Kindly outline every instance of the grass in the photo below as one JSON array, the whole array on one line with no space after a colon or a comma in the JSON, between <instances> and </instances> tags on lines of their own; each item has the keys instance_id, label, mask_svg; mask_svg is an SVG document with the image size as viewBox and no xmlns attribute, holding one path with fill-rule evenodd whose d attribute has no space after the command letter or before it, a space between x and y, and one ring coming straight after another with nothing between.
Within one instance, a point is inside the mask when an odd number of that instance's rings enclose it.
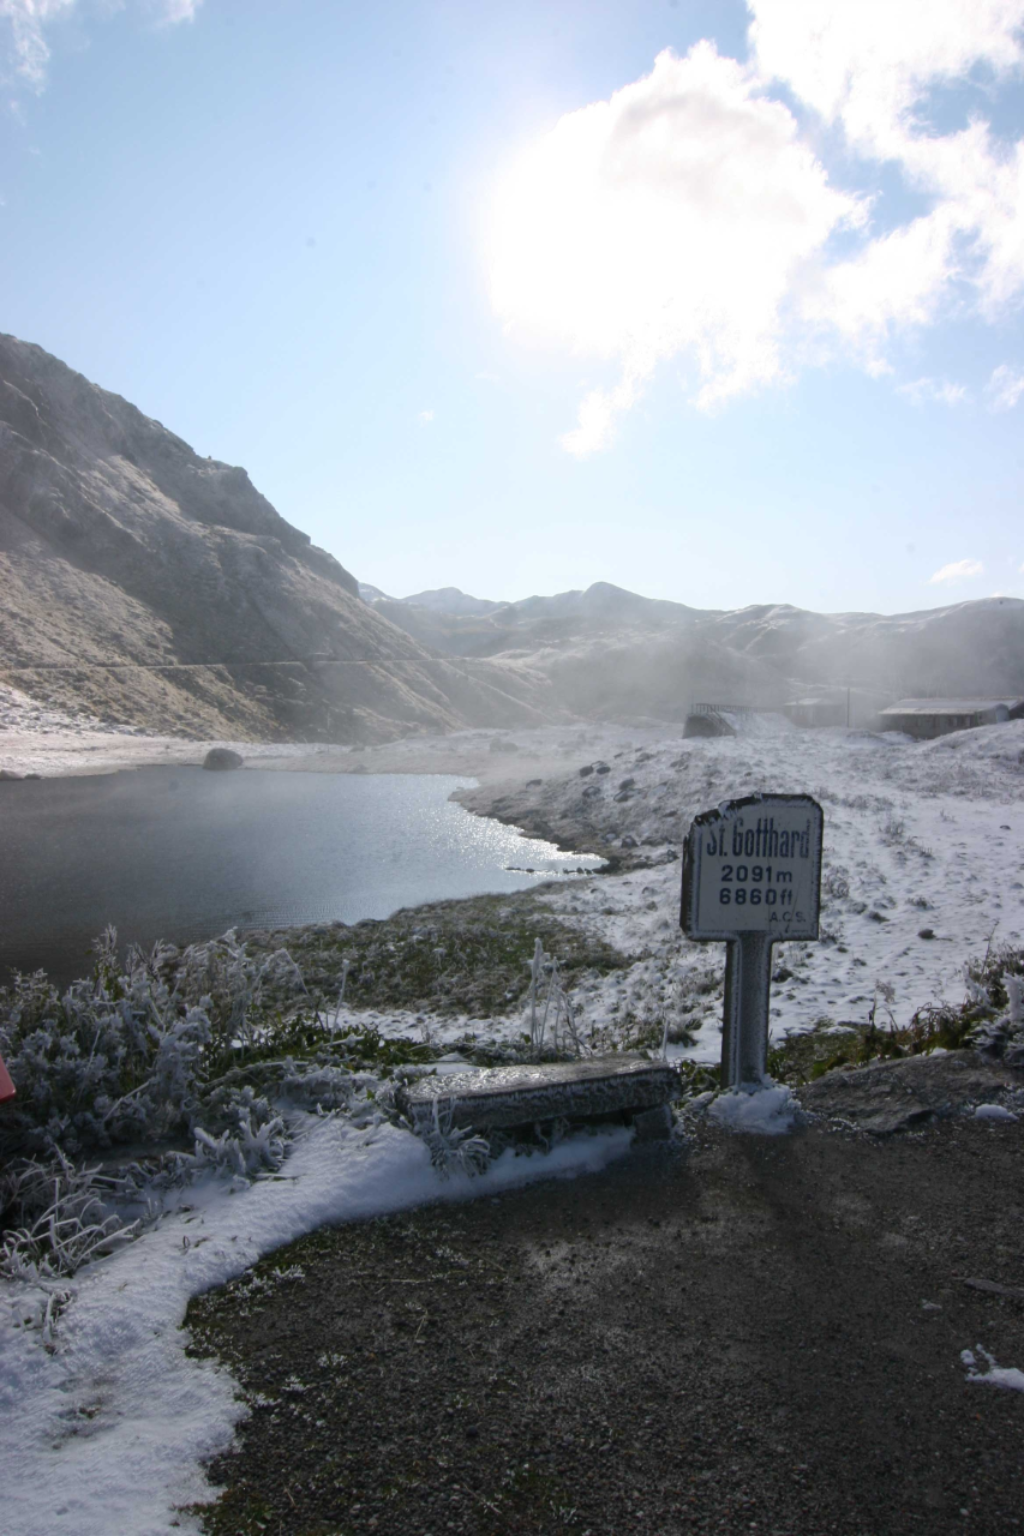
<instances>
[{"instance_id":1,"label":"grass","mask_svg":"<svg viewBox=\"0 0 1024 1536\"><path fill-rule=\"evenodd\" d=\"M348 927L340 924L246 936L246 946L255 953L287 947L311 992L333 1000L340 992L347 962L344 999L351 1008L421 1010L438 1014L466 1013L479 1017L516 1012L524 1006L530 984L530 963L538 939L548 953L557 956L562 985L570 989L586 971L604 972L628 967L632 960L598 939L562 923L536 901L532 892L513 897L485 896L403 910L384 920L367 920Z\"/></svg>"}]
</instances>

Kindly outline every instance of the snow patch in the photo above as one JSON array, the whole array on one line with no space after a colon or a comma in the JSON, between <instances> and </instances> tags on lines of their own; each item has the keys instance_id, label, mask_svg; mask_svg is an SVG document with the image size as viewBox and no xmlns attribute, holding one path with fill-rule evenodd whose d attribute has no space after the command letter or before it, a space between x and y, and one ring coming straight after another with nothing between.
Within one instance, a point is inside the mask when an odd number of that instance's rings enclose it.
<instances>
[{"instance_id":1,"label":"snow patch","mask_svg":"<svg viewBox=\"0 0 1024 1536\"><path fill-rule=\"evenodd\" d=\"M1006 1389L1024 1392L1024 1372L1016 1368L1000 1367L984 1347L978 1344L973 1351L967 1348L961 1352L961 1360L967 1369L967 1378L969 1382L987 1384ZM979 1361L984 1366L978 1370Z\"/></svg>"},{"instance_id":2,"label":"snow patch","mask_svg":"<svg viewBox=\"0 0 1024 1536\"><path fill-rule=\"evenodd\" d=\"M766 1135L785 1134L793 1128L801 1106L788 1087L774 1084L770 1079L753 1091L741 1089L720 1094L711 1104L707 1115L722 1127L733 1132Z\"/></svg>"},{"instance_id":3,"label":"snow patch","mask_svg":"<svg viewBox=\"0 0 1024 1536\"><path fill-rule=\"evenodd\" d=\"M995 1122L1017 1122L1018 1116L1003 1106L995 1103L983 1103L976 1106L973 1118L980 1120Z\"/></svg>"},{"instance_id":4,"label":"snow patch","mask_svg":"<svg viewBox=\"0 0 1024 1536\"><path fill-rule=\"evenodd\" d=\"M96 1536L119 1530L145 1536L200 1529L178 1506L211 1498L201 1464L230 1445L235 1424L247 1413L231 1373L218 1364L187 1358L188 1333L181 1327L189 1297L232 1280L265 1254L320 1227L433 1202L493 1195L544 1177L596 1172L629 1149L633 1131L624 1127L566 1139L546 1155L517 1156L509 1149L476 1179L459 1172L441 1181L423 1141L387 1122L367 1130L343 1118L308 1115L297 1120L295 1148L280 1173L238 1190L215 1178L170 1195L160 1220L131 1246L81 1271L63 1286L66 1306L52 1351L45 1349L37 1323L41 1292L22 1282L6 1283L0 1295L0 1386L0 1464L3 1468L3 1526L6 1536L51 1536L57 1531ZM283 1270L276 1283L298 1282Z\"/></svg>"}]
</instances>

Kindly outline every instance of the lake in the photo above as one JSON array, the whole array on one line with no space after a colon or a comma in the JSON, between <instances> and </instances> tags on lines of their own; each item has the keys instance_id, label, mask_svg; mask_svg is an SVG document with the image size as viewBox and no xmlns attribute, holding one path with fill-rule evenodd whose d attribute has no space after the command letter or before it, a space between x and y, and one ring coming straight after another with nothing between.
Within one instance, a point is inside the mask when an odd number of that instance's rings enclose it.
<instances>
[{"instance_id":1,"label":"lake","mask_svg":"<svg viewBox=\"0 0 1024 1536\"><path fill-rule=\"evenodd\" d=\"M398 908L435 900L520 890L557 875L600 866L598 858L562 853L552 844L519 836L513 828L472 815L447 797L470 781L450 776L358 775L250 770L216 773L196 768L152 768L99 776L0 783L0 980L8 979L9 970L45 968L63 983L85 972L93 939L110 923L122 942L197 941L228 930L386 917Z\"/></svg>"}]
</instances>

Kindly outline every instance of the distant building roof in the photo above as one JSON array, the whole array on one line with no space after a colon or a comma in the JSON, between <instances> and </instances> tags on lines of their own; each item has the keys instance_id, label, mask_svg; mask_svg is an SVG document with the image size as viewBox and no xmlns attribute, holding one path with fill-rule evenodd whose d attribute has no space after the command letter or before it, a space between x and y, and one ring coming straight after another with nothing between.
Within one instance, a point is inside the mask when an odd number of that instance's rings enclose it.
<instances>
[{"instance_id":1,"label":"distant building roof","mask_svg":"<svg viewBox=\"0 0 1024 1536\"><path fill-rule=\"evenodd\" d=\"M893 704L881 711L881 715L919 715L974 714L993 711L1000 707L1010 710L1024 708L1024 698L1003 697L998 699L990 698L955 699L945 698L908 698Z\"/></svg>"}]
</instances>

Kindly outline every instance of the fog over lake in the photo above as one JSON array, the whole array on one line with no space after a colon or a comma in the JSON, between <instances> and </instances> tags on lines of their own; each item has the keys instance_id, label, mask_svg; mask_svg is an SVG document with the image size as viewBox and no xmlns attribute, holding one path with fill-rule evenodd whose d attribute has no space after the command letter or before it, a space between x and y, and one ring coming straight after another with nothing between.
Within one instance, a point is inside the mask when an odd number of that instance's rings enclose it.
<instances>
[{"instance_id":1,"label":"fog over lake","mask_svg":"<svg viewBox=\"0 0 1024 1536\"><path fill-rule=\"evenodd\" d=\"M434 900L525 889L546 877L600 864L596 858L562 853L550 843L520 837L513 828L472 815L447 797L468 780L451 776L355 775L250 770L220 774L193 768L159 768L97 776L0 784L0 979L12 968L30 970L44 966L64 982L83 972L92 940L110 923L123 942L190 941L216 936L230 927L253 928L384 917L399 908Z\"/></svg>"}]
</instances>

